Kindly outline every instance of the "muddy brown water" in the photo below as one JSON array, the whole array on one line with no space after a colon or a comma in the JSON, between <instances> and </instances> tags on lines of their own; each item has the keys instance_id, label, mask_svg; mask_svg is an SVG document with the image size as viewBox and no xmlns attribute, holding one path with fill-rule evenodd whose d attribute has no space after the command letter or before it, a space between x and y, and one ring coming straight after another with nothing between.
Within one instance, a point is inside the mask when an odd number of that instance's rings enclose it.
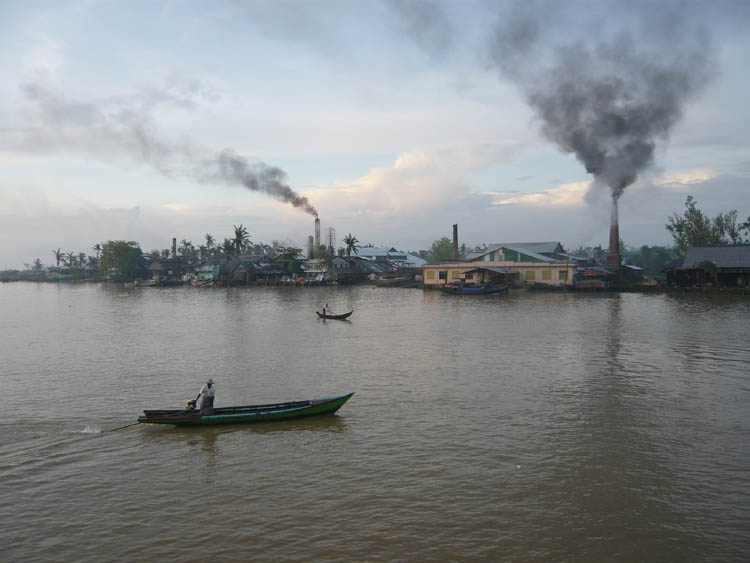
<instances>
[{"instance_id":1,"label":"muddy brown water","mask_svg":"<svg viewBox=\"0 0 750 563\"><path fill-rule=\"evenodd\" d=\"M0 559L7 561L236 561L745 561L750 559L750 299L737 297L513 292L508 296L449 296L427 291L365 286L342 288L126 288L100 284L68 285L0 283L0 373L4 415L0 424ZM217 406L312 398L355 391L338 415L269 424L192 429L138 426L115 432L106 430L131 423L143 408L180 408L210 375L217 382ZM314 311L327 301L334 312L355 311L350 321L318 321Z\"/></svg>"}]
</instances>

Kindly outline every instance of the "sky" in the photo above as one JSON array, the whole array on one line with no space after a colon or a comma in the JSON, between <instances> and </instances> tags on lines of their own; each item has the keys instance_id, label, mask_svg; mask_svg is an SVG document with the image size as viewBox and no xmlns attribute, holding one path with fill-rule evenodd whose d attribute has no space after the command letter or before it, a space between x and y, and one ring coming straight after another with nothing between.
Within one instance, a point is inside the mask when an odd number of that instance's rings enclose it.
<instances>
[{"instance_id":1,"label":"sky","mask_svg":"<svg viewBox=\"0 0 750 563\"><path fill-rule=\"evenodd\" d=\"M220 241L242 223L253 241L305 247L317 212L324 236L332 226L338 247L349 232L363 244L424 250L458 224L461 244L560 241L568 249L607 243L612 193L619 194L620 236L629 246L672 244L665 225L671 213L681 214L688 193L708 215L736 209L744 220L750 213L750 110L747 103L750 6L745 1L659 2L311 1L0 1L0 269L22 268L36 258L53 265L53 250L91 253L94 243L121 239L138 241L145 252L170 247L172 237L201 245L207 232Z\"/></svg>"}]
</instances>

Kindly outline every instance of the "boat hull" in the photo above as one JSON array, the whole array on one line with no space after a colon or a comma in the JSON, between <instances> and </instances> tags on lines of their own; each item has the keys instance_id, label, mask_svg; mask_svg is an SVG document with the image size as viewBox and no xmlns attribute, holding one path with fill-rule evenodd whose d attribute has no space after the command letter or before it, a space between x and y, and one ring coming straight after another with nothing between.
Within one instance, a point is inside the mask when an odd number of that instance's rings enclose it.
<instances>
[{"instance_id":1,"label":"boat hull","mask_svg":"<svg viewBox=\"0 0 750 563\"><path fill-rule=\"evenodd\" d=\"M157 410L145 410L144 415L138 418L139 423L166 424L184 426L195 426L229 424L240 424L294 419L303 417L335 413L354 393L312 400L263 405L216 408L213 415L207 416L202 416L199 411Z\"/></svg>"},{"instance_id":2,"label":"boat hull","mask_svg":"<svg viewBox=\"0 0 750 563\"><path fill-rule=\"evenodd\" d=\"M316 311L317 316L321 319L332 320L345 320L349 318L353 314L353 310L347 313L336 315L328 314L324 315L318 311Z\"/></svg>"}]
</instances>

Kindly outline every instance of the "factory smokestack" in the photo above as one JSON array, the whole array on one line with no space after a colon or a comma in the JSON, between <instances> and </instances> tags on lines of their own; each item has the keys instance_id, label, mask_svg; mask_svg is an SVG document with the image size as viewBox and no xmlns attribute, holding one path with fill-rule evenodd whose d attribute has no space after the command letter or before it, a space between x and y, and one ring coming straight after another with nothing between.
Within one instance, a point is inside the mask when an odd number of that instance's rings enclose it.
<instances>
[{"instance_id":1,"label":"factory smokestack","mask_svg":"<svg viewBox=\"0 0 750 563\"><path fill-rule=\"evenodd\" d=\"M172 241L172 256L173 258L177 256L177 242L176 238L173 238Z\"/></svg>"},{"instance_id":2,"label":"factory smokestack","mask_svg":"<svg viewBox=\"0 0 750 563\"><path fill-rule=\"evenodd\" d=\"M612 200L611 223L610 232L609 247L606 262L607 267L615 270L619 270L621 264L620 249L619 224L618 217L618 198L613 196Z\"/></svg>"},{"instance_id":3,"label":"factory smokestack","mask_svg":"<svg viewBox=\"0 0 750 563\"><path fill-rule=\"evenodd\" d=\"M312 235L308 235L308 241L307 258L312 260L313 256L313 250L314 240Z\"/></svg>"},{"instance_id":4,"label":"factory smokestack","mask_svg":"<svg viewBox=\"0 0 750 563\"><path fill-rule=\"evenodd\" d=\"M317 250L320 246L320 222L319 218L315 217L315 237L314 241L315 247L314 247L316 252L318 251Z\"/></svg>"},{"instance_id":5,"label":"factory smokestack","mask_svg":"<svg viewBox=\"0 0 750 563\"><path fill-rule=\"evenodd\" d=\"M453 234L452 255L452 259L457 261L459 257L458 244L458 225L454 223L453 228Z\"/></svg>"}]
</instances>

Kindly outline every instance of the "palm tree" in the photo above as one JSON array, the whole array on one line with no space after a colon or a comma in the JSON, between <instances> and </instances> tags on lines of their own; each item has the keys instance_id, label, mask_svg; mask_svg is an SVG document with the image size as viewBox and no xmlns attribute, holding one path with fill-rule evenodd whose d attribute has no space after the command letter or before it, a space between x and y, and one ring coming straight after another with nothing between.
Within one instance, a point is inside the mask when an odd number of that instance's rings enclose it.
<instances>
[{"instance_id":1,"label":"palm tree","mask_svg":"<svg viewBox=\"0 0 750 563\"><path fill-rule=\"evenodd\" d=\"M227 259L232 255L234 247L234 244L232 240L233 239L225 238L222 244L222 249L224 254Z\"/></svg>"},{"instance_id":2,"label":"palm tree","mask_svg":"<svg viewBox=\"0 0 750 563\"><path fill-rule=\"evenodd\" d=\"M97 260L99 259L101 251L102 251L102 245L99 243L97 243L91 248L96 252L96 256Z\"/></svg>"},{"instance_id":3,"label":"palm tree","mask_svg":"<svg viewBox=\"0 0 750 563\"><path fill-rule=\"evenodd\" d=\"M351 256L352 250L356 254L358 254L359 242L357 238L350 233L343 238L344 245L346 243L346 251L347 257Z\"/></svg>"},{"instance_id":4,"label":"palm tree","mask_svg":"<svg viewBox=\"0 0 750 563\"><path fill-rule=\"evenodd\" d=\"M205 235L205 240L206 242L205 247L209 250L214 247L215 243L215 239L214 238L211 234L207 233Z\"/></svg>"},{"instance_id":5,"label":"palm tree","mask_svg":"<svg viewBox=\"0 0 750 563\"><path fill-rule=\"evenodd\" d=\"M67 262L69 267L73 267L76 263L76 255L74 252L71 252L67 253Z\"/></svg>"},{"instance_id":6,"label":"palm tree","mask_svg":"<svg viewBox=\"0 0 750 563\"><path fill-rule=\"evenodd\" d=\"M60 251L62 250L59 248L56 250L52 251L55 256L56 262L56 266L59 267L60 263L64 256L64 253Z\"/></svg>"},{"instance_id":7,"label":"palm tree","mask_svg":"<svg viewBox=\"0 0 750 563\"><path fill-rule=\"evenodd\" d=\"M186 241L188 240L184 239L180 242L180 246L179 249L181 255L186 256L190 255L192 252L194 248L191 242L192 241Z\"/></svg>"},{"instance_id":8,"label":"palm tree","mask_svg":"<svg viewBox=\"0 0 750 563\"><path fill-rule=\"evenodd\" d=\"M79 263L82 267L86 264L87 258L86 254L82 252L79 252L78 255L78 261Z\"/></svg>"},{"instance_id":9,"label":"palm tree","mask_svg":"<svg viewBox=\"0 0 750 563\"><path fill-rule=\"evenodd\" d=\"M233 224L234 230L234 237L233 242L236 253L239 256L243 249L248 245L249 241L249 235L246 228L241 224L239 227Z\"/></svg>"}]
</instances>

